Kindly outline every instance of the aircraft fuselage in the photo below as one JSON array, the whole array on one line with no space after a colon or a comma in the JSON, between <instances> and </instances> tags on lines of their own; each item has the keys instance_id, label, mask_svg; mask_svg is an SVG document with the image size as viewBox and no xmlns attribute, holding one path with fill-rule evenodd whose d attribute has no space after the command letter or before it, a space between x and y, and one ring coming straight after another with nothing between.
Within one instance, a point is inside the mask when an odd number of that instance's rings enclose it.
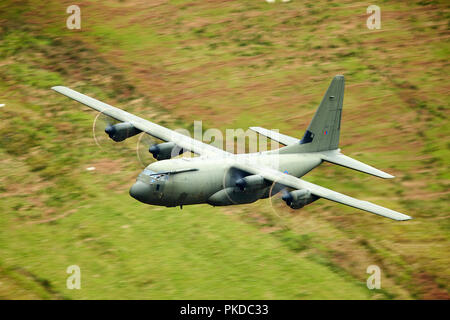
<instances>
[{"instance_id":1,"label":"aircraft fuselage","mask_svg":"<svg viewBox=\"0 0 450 320\"><path fill-rule=\"evenodd\" d=\"M216 206L250 203L278 192L277 184L266 183L255 188L250 186L243 190L235 185L236 180L249 175L232 167L227 159L198 157L188 158L183 157L169 160L164 160L150 164L138 177L136 183L130 188L130 195L143 203L170 207L184 205L206 203ZM296 177L300 177L319 165L322 161L318 155L312 154L284 154L257 153L253 154L233 155L231 157L244 157L248 164L256 163L268 166ZM183 172L178 171L191 170Z\"/></svg>"}]
</instances>

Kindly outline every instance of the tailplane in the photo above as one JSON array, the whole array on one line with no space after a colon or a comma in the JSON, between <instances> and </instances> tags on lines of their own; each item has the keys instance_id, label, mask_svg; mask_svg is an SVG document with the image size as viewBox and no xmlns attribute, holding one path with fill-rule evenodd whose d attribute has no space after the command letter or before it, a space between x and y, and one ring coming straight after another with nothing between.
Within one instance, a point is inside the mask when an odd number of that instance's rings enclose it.
<instances>
[{"instance_id":1,"label":"tailplane","mask_svg":"<svg viewBox=\"0 0 450 320\"><path fill-rule=\"evenodd\" d=\"M344 93L344 76L337 74L333 79L302 139L296 142L290 137L283 139L289 143L286 147L279 149L279 153L318 153L323 161L324 161L383 178L393 178L394 176L351 158L340 153L339 145L340 127Z\"/></svg>"},{"instance_id":2,"label":"tailplane","mask_svg":"<svg viewBox=\"0 0 450 320\"><path fill-rule=\"evenodd\" d=\"M382 171L364 163L340 153L340 149L337 150L320 152L321 158L324 161L345 167L351 169L375 176L386 179L394 178L394 176L388 173Z\"/></svg>"}]
</instances>

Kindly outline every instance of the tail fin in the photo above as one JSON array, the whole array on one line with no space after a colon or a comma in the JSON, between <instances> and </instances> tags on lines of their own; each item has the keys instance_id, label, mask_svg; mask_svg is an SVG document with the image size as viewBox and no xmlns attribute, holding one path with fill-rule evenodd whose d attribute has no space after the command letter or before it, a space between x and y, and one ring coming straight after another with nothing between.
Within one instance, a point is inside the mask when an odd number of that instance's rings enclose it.
<instances>
[{"instance_id":1,"label":"tail fin","mask_svg":"<svg viewBox=\"0 0 450 320\"><path fill-rule=\"evenodd\" d=\"M302 152L316 152L337 149L339 144L341 114L343 105L344 89L345 82L343 75L336 75L333 79L322 100L300 143L302 146Z\"/></svg>"},{"instance_id":2,"label":"tail fin","mask_svg":"<svg viewBox=\"0 0 450 320\"><path fill-rule=\"evenodd\" d=\"M283 135L281 135L281 139L275 135L275 140L288 145L276 151L282 153L301 153L318 152L322 160L338 165L379 177L384 178L394 178L394 176L351 158L340 153L340 149L338 149L339 141L341 116L343 105L344 88L345 84L343 75L336 75L333 79L324 96L321 103L318 108L302 139L296 142L294 138ZM255 127L254 130L264 135L269 136L266 129Z\"/></svg>"}]
</instances>

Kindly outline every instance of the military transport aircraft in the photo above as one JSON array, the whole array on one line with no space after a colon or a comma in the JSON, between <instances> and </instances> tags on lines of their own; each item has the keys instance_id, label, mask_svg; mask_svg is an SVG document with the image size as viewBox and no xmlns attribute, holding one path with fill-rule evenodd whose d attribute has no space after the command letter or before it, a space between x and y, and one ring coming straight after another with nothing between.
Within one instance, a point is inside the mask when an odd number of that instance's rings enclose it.
<instances>
[{"instance_id":1,"label":"military transport aircraft","mask_svg":"<svg viewBox=\"0 0 450 320\"><path fill-rule=\"evenodd\" d=\"M106 127L105 132L117 143L142 132L165 142L153 145L148 149L155 159L160 160L149 165L138 175L136 182L130 189L130 195L139 201L148 204L171 207L204 203L216 206L221 206L250 203L279 194L286 205L293 209L298 209L321 198L326 199L396 220L410 220L409 216L369 202L356 199L306 181L299 179L324 161L383 178L393 178L393 176L342 154L338 148L344 91L344 76L340 75L334 77L302 139L292 137L259 127L250 127L251 130L276 141L285 146L275 150L244 154L230 153L139 117L63 86L57 86L52 89L116 120L118 123ZM189 151L200 156L189 158L185 157L171 158L185 151Z\"/></svg>"}]
</instances>

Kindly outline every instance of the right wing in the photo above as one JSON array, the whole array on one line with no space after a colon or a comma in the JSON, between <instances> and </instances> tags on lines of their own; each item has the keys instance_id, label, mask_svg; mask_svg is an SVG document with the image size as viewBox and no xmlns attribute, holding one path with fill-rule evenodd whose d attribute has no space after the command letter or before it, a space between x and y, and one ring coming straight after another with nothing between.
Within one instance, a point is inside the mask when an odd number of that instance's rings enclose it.
<instances>
[{"instance_id":1,"label":"right wing","mask_svg":"<svg viewBox=\"0 0 450 320\"><path fill-rule=\"evenodd\" d=\"M63 86L56 86L51 88L57 92L77 101L89 107L115 119L122 122L129 122L136 128L152 136L167 142L174 142L179 147L185 150L188 150L200 155L215 156L226 155L228 152L189 137L139 117L118 108L112 106Z\"/></svg>"},{"instance_id":2,"label":"right wing","mask_svg":"<svg viewBox=\"0 0 450 320\"><path fill-rule=\"evenodd\" d=\"M409 216L401 213L375 204L369 202L356 199L337 192L306 181L293 176L268 167L255 165L256 164L244 164L246 163L236 161L232 166L241 170L252 174L259 175L269 181L275 182L279 184L299 190L300 189L304 189L309 190L313 194L321 198L323 198L349 206L363 210L395 220L406 220L413 219Z\"/></svg>"},{"instance_id":3,"label":"right wing","mask_svg":"<svg viewBox=\"0 0 450 320\"><path fill-rule=\"evenodd\" d=\"M260 127L250 127L249 129L278 142L284 145L290 145L295 144L300 142L300 140L296 138L291 137L272 130L270 130Z\"/></svg>"}]
</instances>

